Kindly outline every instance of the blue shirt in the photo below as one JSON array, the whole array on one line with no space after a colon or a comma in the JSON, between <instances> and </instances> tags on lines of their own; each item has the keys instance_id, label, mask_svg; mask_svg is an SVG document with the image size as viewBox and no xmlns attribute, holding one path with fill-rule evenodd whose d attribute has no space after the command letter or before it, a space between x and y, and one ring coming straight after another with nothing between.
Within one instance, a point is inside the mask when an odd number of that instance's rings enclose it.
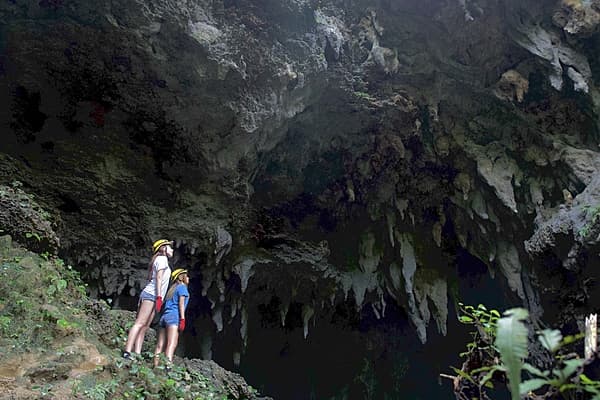
<instances>
[{"instance_id":1,"label":"blue shirt","mask_svg":"<svg viewBox=\"0 0 600 400\"><path fill-rule=\"evenodd\" d=\"M176 287L172 297L164 302L164 315L171 314L173 313L178 316L178 319L182 317L179 314L179 298L184 296L184 310L186 309L189 299L189 293L188 289L186 285L180 283Z\"/></svg>"}]
</instances>

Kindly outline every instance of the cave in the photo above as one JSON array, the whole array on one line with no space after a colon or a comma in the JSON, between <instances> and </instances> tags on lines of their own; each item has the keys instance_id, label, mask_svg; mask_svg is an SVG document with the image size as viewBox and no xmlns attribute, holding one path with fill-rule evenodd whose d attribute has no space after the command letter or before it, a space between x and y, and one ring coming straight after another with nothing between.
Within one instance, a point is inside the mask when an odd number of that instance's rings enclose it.
<instances>
[{"instance_id":1,"label":"cave","mask_svg":"<svg viewBox=\"0 0 600 400\"><path fill-rule=\"evenodd\" d=\"M499 312L518 307L527 310L532 331L551 325L573 336L582 330L585 317L600 307L596 297L600 223L598 52L600 14L597 1L385 0L297 0L99 1L94 2L14 0L0 4L0 119L3 129L0 151L0 230L45 256L57 255L81 274L90 296L115 310L135 311L146 280L152 242L164 238L175 241L171 268L188 268L191 277L188 322L176 354L187 359L211 360L243 377L263 395L278 399L442 399L458 395L447 375L464 366L460 354L471 339L471 326L461 322L461 305L484 306Z\"/></svg>"}]
</instances>

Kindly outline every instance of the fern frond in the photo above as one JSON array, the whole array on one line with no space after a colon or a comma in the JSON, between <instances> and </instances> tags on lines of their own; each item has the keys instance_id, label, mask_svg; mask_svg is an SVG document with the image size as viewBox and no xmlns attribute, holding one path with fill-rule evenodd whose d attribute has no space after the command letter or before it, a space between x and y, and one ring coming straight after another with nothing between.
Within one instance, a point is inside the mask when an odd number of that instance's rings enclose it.
<instances>
[{"instance_id":1,"label":"fern frond","mask_svg":"<svg viewBox=\"0 0 600 400\"><path fill-rule=\"evenodd\" d=\"M504 313L505 317L499 319L497 323L497 329L495 345L501 356L502 362L506 369L512 400L520 400L521 369L523 364L523 360L528 356L528 332L526 326L522 321L528 318L529 312L521 307L508 310Z\"/></svg>"}]
</instances>

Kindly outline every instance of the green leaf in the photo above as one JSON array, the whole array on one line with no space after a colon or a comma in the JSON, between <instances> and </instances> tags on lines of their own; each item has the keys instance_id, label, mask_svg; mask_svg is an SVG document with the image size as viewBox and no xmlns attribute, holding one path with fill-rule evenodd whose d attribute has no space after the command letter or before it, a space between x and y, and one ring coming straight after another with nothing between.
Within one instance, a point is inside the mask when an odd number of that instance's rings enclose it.
<instances>
[{"instance_id":1,"label":"green leaf","mask_svg":"<svg viewBox=\"0 0 600 400\"><path fill-rule=\"evenodd\" d=\"M545 329L537 333L539 333L538 339L544 348L553 353L559 348L562 340L562 333L558 330L549 329Z\"/></svg>"},{"instance_id":2,"label":"green leaf","mask_svg":"<svg viewBox=\"0 0 600 400\"><path fill-rule=\"evenodd\" d=\"M469 323L473 322L473 319L471 317L464 315L462 316L460 316L459 321L463 323Z\"/></svg>"},{"instance_id":3,"label":"green leaf","mask_svg":"<svg viewBox=\"0 0 600 400\"><path fill-rule=\"evenodd\" d=\"M573 390L578 389L578 386L575 384L571 383L567 383L559 387L559 390L561 393L569 390Z\"/></svg>"},{"instance_id":4,"label":"green leaf","mask_svg":"<svg viewBox=\"0 0 600 400\"><path fill-rule=\"evenodd\" d=\"M474 384L476 384L476 383L472 377L470 375L463 371L457 368L453 367L450 368L458 375L463 378L468 380L469 381Z\"/></svg>"},{"instance_id":5,"label":"green leaf","mask_svg":"<svg viewBox=\"0 0 600 400\"><path fill-rule=\"evenodd\" d=\"M588 385L584 385L583 388L585 391L594 395L593 399L595 399L600 398L597 396L600 396L600 392L597 387L596 385L596 387ZM599 383L596 381L591 381L594 382Z\"/></svg>"},{"instance_id":6,"label":"green leaf","mask_svg":"<svg viewBox=\"0 0 600 400\"><path fill-rule=\"evenodd\" d=\"M568 345L573 343L584 338L586 336L582 333L578 333L580 334L573 335L569 335L564 337L563 340L562 345Z\"/></svg>"},{"instance_id":7,"label":"green leaf","mask_svg":"<svg viewBox=\"0 0 600 400\"><path fill-rule=\"evenodd\" d=\"M522 321L528 317L528 311L522 308L515 308L506 311L503 318L499 319L497 323L497 333L495 345L501 356L502 362L506 369L512 400L520 400L520 395L519 386L521 382L521 368L524 360L528 354L527 346L528 342L527 329L525 325Z\"/></svg>"},{"instance_id":8,"label":"green leaf","mask_svg":"<svg viewBox=\"0 0 600 400\"><path fill-rule=\"evenodd\" d=\"M554 374L560 381L562 383L566 382L569 377L574 373L575 373L578 368L582 366L585 361L584 359L571 359L563 361L565 365L563 368L555 372Z\"/></svg>"},{"instance_id":9,"label":"green leaf","mask_svg":"<svg viewBox=\"0 0 600 400\"><path fill-rule=\"evenodd\" d=\"M521 396L525 395L530 392L532 392L549 383L546 379L532 379L523 382L519 385L519 389L520 393Z\"/></svg>"},{"instance_id":10,"label":"green leaf","mask_svg":"<svg viewBox=\"0 0 600 400\"><path fill-rule=\"evenodd\" d=\"M474 369L471 371L471 375L475 375L481 372L489 371L494 369L497 367L494 365L490 366L486 366Z\"/></svg>"},{"instance_id":11,"label":"green leaf","mask_svg":"<svg viewBox=\"0 0 600 400\"><path fill-rule=\"evenodd\" d=\"M532 374L538 377L542 378L546 378L550 375L550 371L542 371L528 363L524 363L522 367L523 367L523 369Z\"/></svg>"},{"instance_id":12,"label":"green leaf","mask_svg":"<svg viewBox=\"0 0 600 400\"><path fill-rule=\"evenodd\" d=\"M579 375L580 380L584 385L588 385L598 387L600 387L600 381L593 380L588 377L584 374L583 373Z\"/></svg>"},{"instance_id":13,"label":"green leaf","mask_svg":"<svg viewBox=\"0 0 600 400\"><path fill-rule=\"evenodd\" d=\"M494 373L498 371L505 371L505 370L502 366L496 365L480 380L480 386L487 386L487 385L492 378Z\"/></svg>"}]
</instances>

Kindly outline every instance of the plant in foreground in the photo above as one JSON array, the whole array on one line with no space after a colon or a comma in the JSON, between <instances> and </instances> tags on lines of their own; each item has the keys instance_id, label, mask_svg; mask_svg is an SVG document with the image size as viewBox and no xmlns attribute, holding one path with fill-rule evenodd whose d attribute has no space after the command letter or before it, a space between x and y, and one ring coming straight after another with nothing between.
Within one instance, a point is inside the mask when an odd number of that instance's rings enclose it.
<instances>
[{"instance_id":1,"label":"plant in foreground","mask_svg":"<svg viewBox=\"0 0 600 400\"><path fill-rule=\"evenodd\" d=\"M452 368L457 376L441 375L454 380L454 389L457 399L489 399L488 391L500 383L505 384L513 400L526 399L559 399L570 398L600 400L600 382L595 377L586 375L586 368L596 357L594 353L589 361L575 353L567 351L573 344L583 338L582 334L564 337L560 331L555 329L546 329L536 332L537 340L532 342L526 322L529 317L528 311L521 308L508 309L502 316L495 310L489 310L481 304L477 308L459 303L460 316L459 321L465 324L473 325L476 329L472 333L473 341L467 344L467 351L460 355L466 358L461 368ZM529 349L537 347L551 362L544 366L537 366L528 361L530 354Z\"/></svg>"}]
</instances>

